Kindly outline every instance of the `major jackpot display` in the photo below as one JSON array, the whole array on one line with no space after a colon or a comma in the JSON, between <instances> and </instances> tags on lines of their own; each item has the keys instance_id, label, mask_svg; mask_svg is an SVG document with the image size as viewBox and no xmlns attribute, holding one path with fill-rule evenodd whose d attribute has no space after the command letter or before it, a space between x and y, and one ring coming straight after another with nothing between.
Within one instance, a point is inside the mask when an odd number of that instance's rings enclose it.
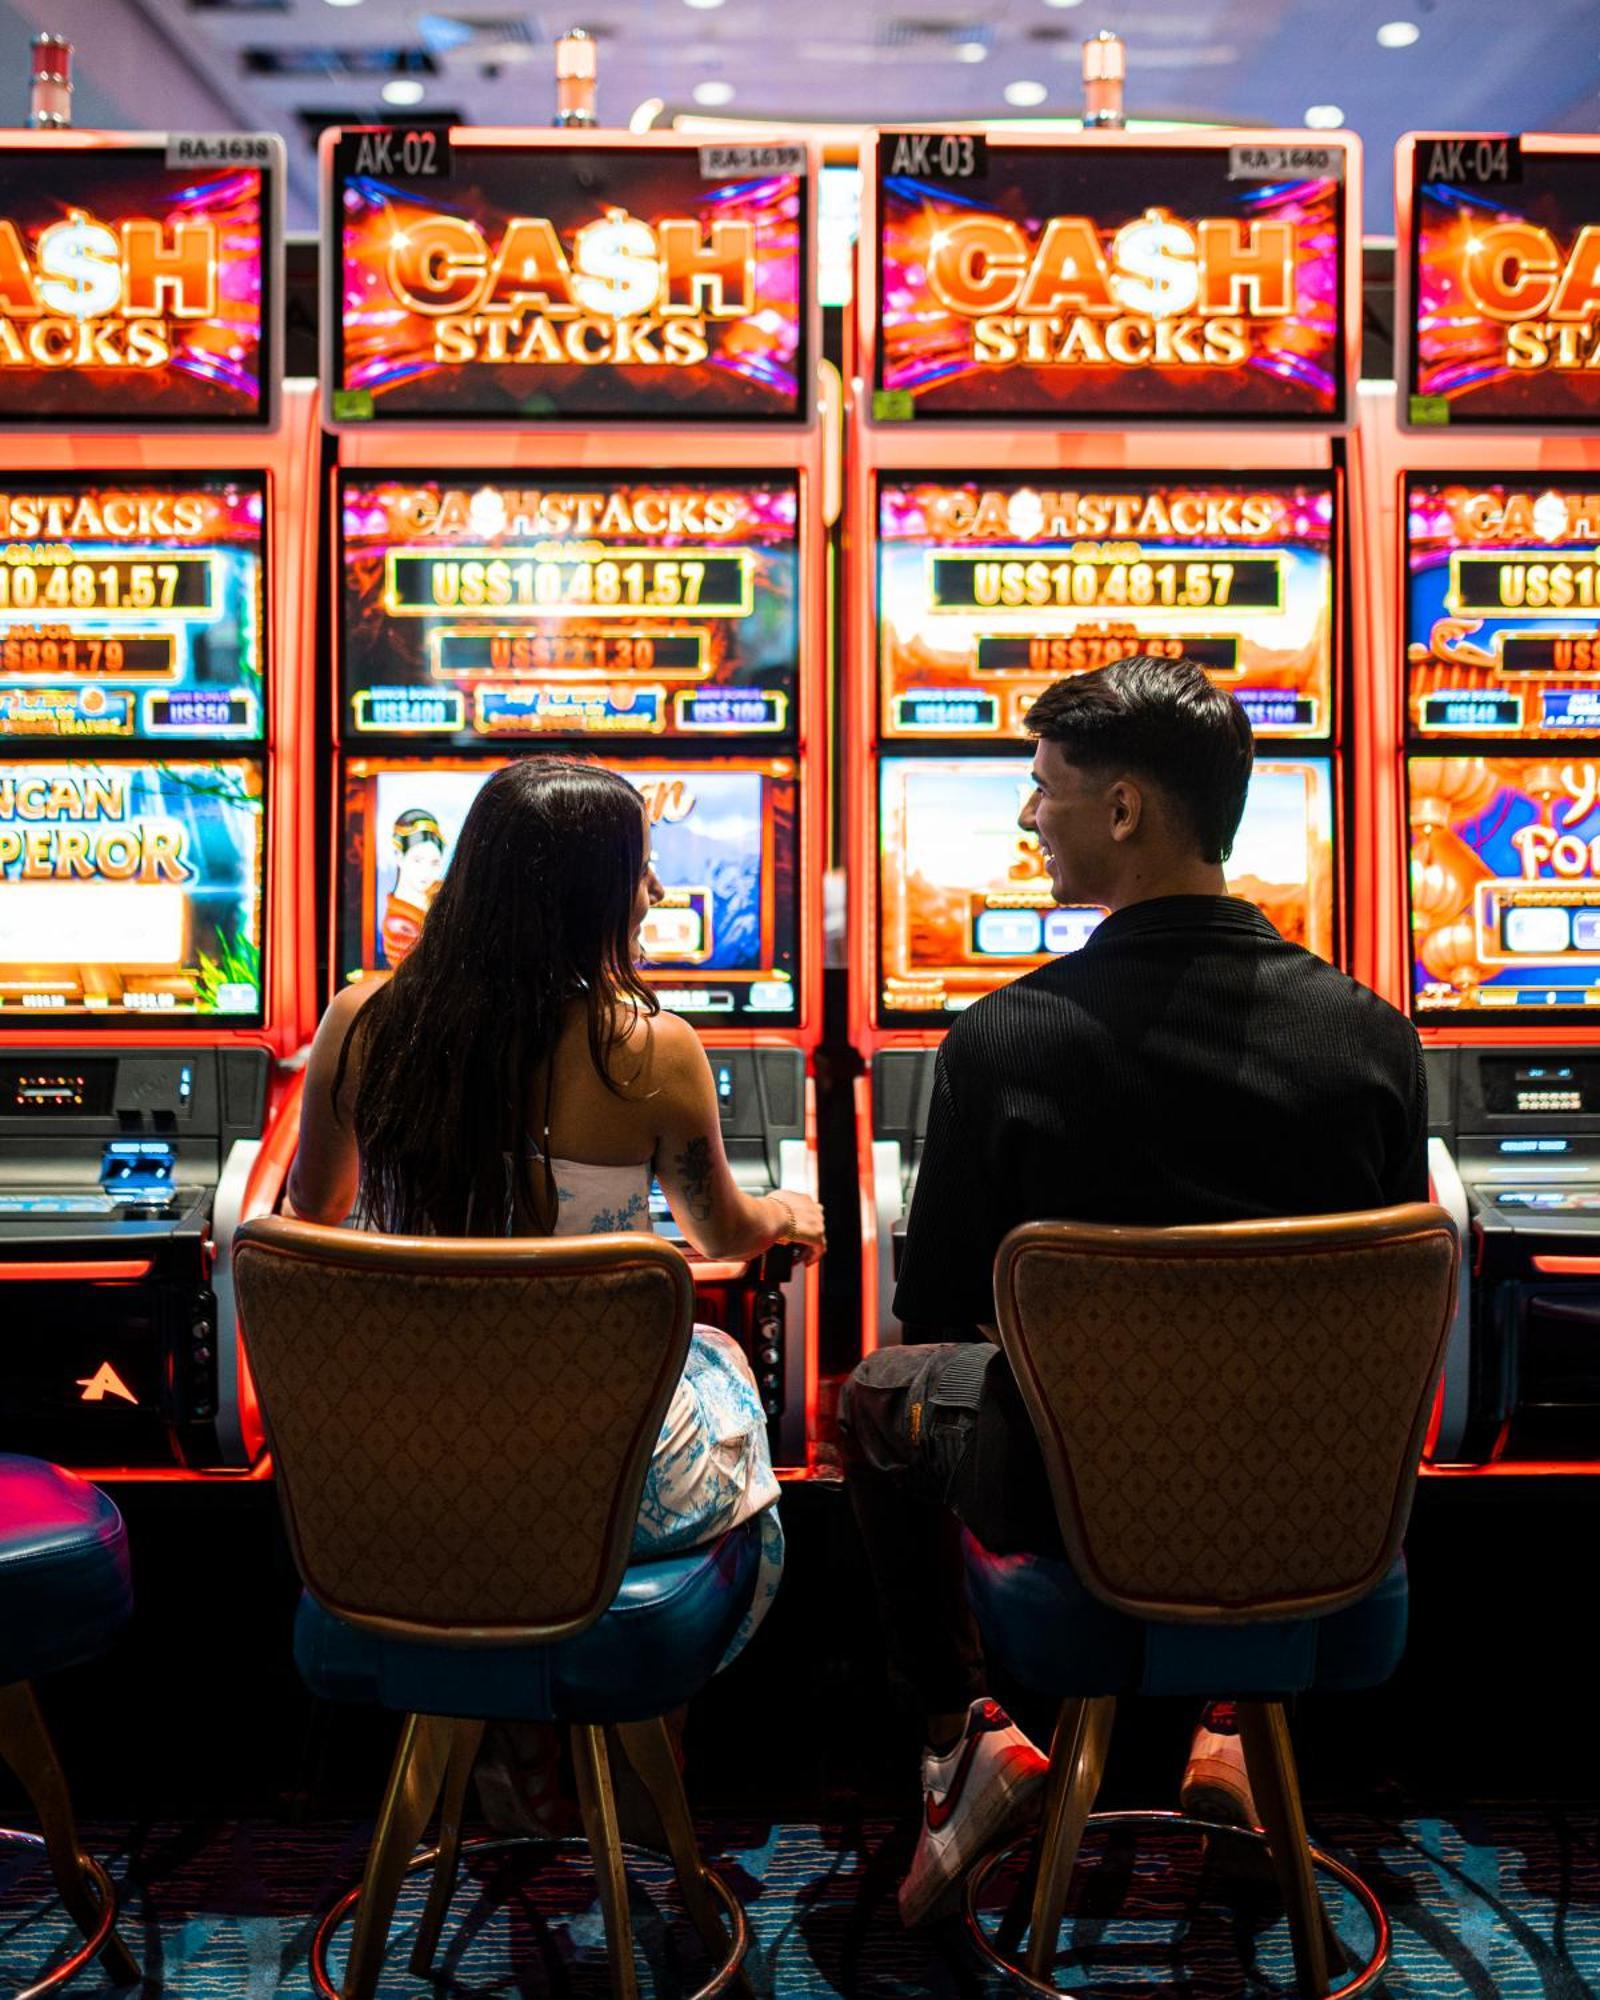
<instances>
[{"instance_id":1,"label":"major jackpot display","mask_svg":"<svg viewBox=\"0 0 1600 2000\"><path fill-rule=\"evenodd\" d=\"M263 737L263 555L266 482L261 474L86 479L50 475L0 483L0 737L136 737L142 740Z\"/></svg>"},{"instance_id":2,"label":"major jackpot display","mask_svg":"<svg viewBox=\"0 0 1600 2000\"><path fill-rule=\"evenodd\" d=\"M544 734L640 734L670 737L778 734L791 728L798 653L798 485L792 477L723 476L661 481L559 478L548 484L494 482L478 477L346 474L341 479L344 699L351 732L476 741Z\"/></svg>"},{"instance_id":3,"label":"major jackpot display","mask_svg":"<svg viewBox=\"0 0 1600 2000\"><path fill-rule=\"evenodd\" d=\"M1413 425L1600 423L1600 151L1557 139L1528 142L1418 137L1411 140L1409 410ZM1505 179L1489 178L1497 150ZM1485 169L1464 180L1465 168Z\"/></svg>"},{"instance_id":4,"label":"major jackpot display","mask_svg":"<svg viewBox=\"0 0 1600 2000\"><path fill-rule=\"evenodd\" d=\"M796 421L806 413L808 304L802 290L809 179L801 170L720 178L704 150L689 146L493 145L456 134L447 173L411 180L375 172L365 163L366 134L341 133L334 149L332 202L341 226L330 320L333 333L332 412L337 421L569 418Z\"/></svg>"},{"instance_id":5,"label":"major jackpot display","mask_svg":"<svg viewBox=\"0 0 1600 2000\"><path fill-rule=\"evenodd\" d=\"M1554 748L1539 756L1411 757L1406 765L1411 842L1410 899L1414 1001L1419 1019L1456 1014L1510 1017L1594 1008L1600 1001L1600 762L1591 754L1571 755Z\"/></svg>"},{"instance_id":6,"label":"major jackpot display","mask_svg":"<svg viewBox=\"0 0 1600 2000\"><path fill-rule=\"evenodd\" d=\"M624 774L640 792L651 823L652 860L667 896L647 917L642 936L648 977L666 1006L714 1024L719 1016L742 1025L791 1022L797 1017L796 764L780 757L627 768ZM497 764L353 757L344 766L343 893L338 950L345 981L392 969L414 948L472 800Z\"/></svg>"},{"instance_id":7,"label":"major jackpot display","mask_svg":"<svg viewBox=\"0 0 1600 2000\"><path fill-rule=\"evenodd\" d=\"M878 150L878 335L874 413L880 422L917 417L1051 420L1057 425L1183 415L1332 423L1344 417L1344 151L1307 148L1317 167L1256 176L1249 147L1203 148L969 139L971 172L941 178L905 134L887 134Z\"/></svg>"},{"instance_id":8,"label":"major jackpot display","mask_svg":"<svg viewBox=\"0 0 1600 2000\"><path fill-rule=\"evenodd\" d=\"M1018 815L1031 790L1028 762L1017 757L887 757L880 760L880 1007L901 1025L938 1024L996 987L1083 944L1105 913L1098 907L1056 907L1036 837L1019 829ZM1230 891L1259 905L1285 937L1331 959L1334 950L1333 801L1331 762L1325 757L1258 759L1227 874Z\"/></svg>"},{"instance_id":9,"label":"major jackpot display","mask_svg":"<svg viewBox=\"0 0 1600 2000\"><path fill-rule=\"evenodd\" d=\"M1553 737L1600 733L1600 481L1410 475L1406 488L1407 541L1406 644L1409 719L1415 734Z\"/></svg>"},{"instance_id":10,"label":"major jackpot display","mask_svg":"<svg viewBox=\"0 0 1600 2000\"><path fill-rule=\"evenodd\" d=\"M1196 659L1239 698L1262 736L1325 737L1331 733L1334 643L1336 492L1331 475L1185 483L1084 475L1070 487L987 474L956 482L882 475L878 491L878 624L883 736L1018 737L1027 708L1052 681L1138 653Z\"/></svg>"},{"instance_id":11,"label":"major jackpot display","mask_svg":"<svg viewBox=\"0 0 1600 2000\"><path fill-rule=\"evenodd\" d=\"M263 781L259 761L238 760L6 763L0 767L0 1016L84 1022L206 1017L225 1025L249 1025L262 1019Z\"/></svg>"},{"instance_id":12,"label":"major jackpot display","mask_svg":"<svg viewBox=\"0 0 1600 2000\"><path fill-rule=\"evenodd\" d=\"M269 267L271 168L257 165L203 169L168 165L160 148L135 145L85 149L0 145L0 424L97 423L128 427L266 422L269 416Z\"/></svg>"}]
</instances>

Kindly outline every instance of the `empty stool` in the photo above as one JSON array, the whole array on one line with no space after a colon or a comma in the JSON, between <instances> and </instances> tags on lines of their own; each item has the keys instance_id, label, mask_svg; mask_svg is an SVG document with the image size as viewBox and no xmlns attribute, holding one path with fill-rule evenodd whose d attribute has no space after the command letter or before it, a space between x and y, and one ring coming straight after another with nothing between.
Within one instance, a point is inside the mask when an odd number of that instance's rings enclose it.
<instances>
[{"instance_id":1,"label":"empty stool","mask_svg":"<svg viewBox=\"0 0 1600 2000\"><path fill-rule=\"evenodd\" d=\"M1068 1561L993 1555L966 1537L969 1592L989 1657L1026 1685L1061 1701L1038 1844L1025 1962L1014 1961L1008 1924L992 1940L977 1919L983 1887L1003 1857L993 1856L968 1879L966 1919L981 1952L1033 1991L1048 1994L1068 1884L1099 1785L1118 1695L1135 1692L1235 1699L1251 1785L1288 1917L1299 1987L1310 1997L1328 1994L1328 1932L1313 1867L1335 1875L1361 1901L1374 1927L1374 1950L1339 1994L1365 1993L1383 1973L1389 1928L1372 1890L1307 1839L1283 1702L1303 1690L1373 1687L1391 1674L1403 1650L1408 1596L1400 1548L1453 1308L1458 1241L1443 1210L1418 1204L1347 1216L1162 1230L1035 1222L1010 1233L996 1258L996 1300L1002 1344L1039 1438ZM1199 1825L1176 1814L1108 1815Z\"/></svg>"},{"instance_id":2,"label":"empty stool","mask_svg":"<svg viewBox=\"0 0 1600 2000\"><path fill-rule=\"evenodd\" d=\"M115 1504L93 1484L42 1460L0 1452L0 1756L21 1782L41 1825L41 1837L0 1829L0 1839L43 1847L63 1903L84 1937L84 1943L16 1999L23 2000L54 1990L96 1956L116 1984L136 1983L141 1972L115 1931L118 1897L105 1869L81 1848L65 1779L31 1684L38 1676L97 1656L131 1615L132 1595L125 1527Z\"/></svg>"},{"instance_id":3,"label":"empty stool","mask_svg":"<svg viewBox=\"0 0 1600 2000\"><path fill-rule=\"evenodd\" d=\"M584 1826L595 1865L614 1993L638 1995L607 1737L610 1727L653 1798L687 1910L714 1961L704 1995L728 1989L749 1941L740 1903L700 1858L664 1717L707 1683L753 1601L759 1563L759 1520L675 1559L627 1564L648 1464L689 1347L694 1289L682 1254L650 1235L482 1242L388 1238L268 1218L239 1231L235 1261L246 1341L271 1446L286 1523L305 1589L296 1627L296 1659L315 1694L380 1704L406 1715L363 1882L325 1917L312 1948L312 1978L325 1997L338 1995L325 1961L331 1932L353 1907L357 1915L342 1988L346 2000L368 2000L378 1981L391 1916L407 1868L435 1865L411 1966L429 1969L457 1874L463 1801L486 1720L549 1720L569 1727ZM412 1854L442 1795L438 1849Z\"/></svg>"}]
</instances>

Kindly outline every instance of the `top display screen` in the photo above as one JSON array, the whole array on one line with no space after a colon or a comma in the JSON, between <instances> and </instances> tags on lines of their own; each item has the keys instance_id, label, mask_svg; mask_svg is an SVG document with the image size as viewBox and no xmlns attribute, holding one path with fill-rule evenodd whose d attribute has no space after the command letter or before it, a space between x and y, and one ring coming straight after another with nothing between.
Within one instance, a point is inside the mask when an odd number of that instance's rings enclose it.
<instances>
[{"instance_id":1,"label":"top display screen","mask_svg":"<svg viewBox=\"0 0 1600 2000\"><path fill-rule=\"evenodd\" d=\"M1347 220L1343 149L1307 148L1324 169L1255 176L1249 157L1286 148L1151 146L971 139L973 172L949 179L929 169L948 153L959 168L961 148L928 148L924 161L903 133L879 140L876 418L1125 422L1174 416L1337 424L1346 414L1344 299Z\"/></svg>"},{"instance_id":2,"label":"top display screen","mask_svg":"<svg viewBox=\"0 0 1600 2000\"><path fill-rule=\"evenodd\" d=\"M1478 145L1447 138L1416 137L1411 143L1408 413L1412 426L1600 426L1600 151L1533 150L1503 138ZM1490 168L1499 157L1508 180L1463 179L1482 157Z\"/></svg>"},{"instance_id":3,"label":"top display screen","mask_svg":"<svg viewBox=\"0 0 1600 2000\"><path fill-rule=\"evenodd\" d=\"M444 171L425 178L381 170L373 132L347 131L337 136L328 214L339 218L338 253L330 257L331 417L338 423L455 421L794 422L808 415L808 178L804 170L723 175L711 157L728 149L667 146L491 145L457 135Z\"/></svg>"},{"instance_id":4,"label":"top display screen","mask_svg":"<svg viewBox=\"0 0 1600 2000\"><path fill-rule=\"evenodd\" d=\"M270 421L273 370L270 305L273 204L271 165L172 166L156 145L75 147L0 144L0 424L140 428L229 424L259 427ZM252 149L277 143L251 139Z\"/></svg>"}]
</instances>

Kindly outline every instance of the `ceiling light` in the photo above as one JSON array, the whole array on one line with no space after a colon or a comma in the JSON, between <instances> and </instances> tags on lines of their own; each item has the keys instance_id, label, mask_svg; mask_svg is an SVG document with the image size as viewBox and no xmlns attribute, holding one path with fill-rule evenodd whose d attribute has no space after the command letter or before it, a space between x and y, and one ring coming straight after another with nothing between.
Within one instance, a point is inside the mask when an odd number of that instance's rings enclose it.
<instances>
[{"instance_id":1,"label":"ceiling light","mask_svg":"<svg viewBox=\"0 0 1600 2000\"><path fill-rule=\"evenodd\" d=\"M424 100L425 88L422 82L414 78L396 77L385 83L380 94L384 102L395 107L414 107Z\"/></svg>"},{"instance_id":2,"label":"ceiling light","mask_svg":"<svg viewBox=\"0 0 1600 2000\"><path fill-rule=\"evenodd\" d=\"M709 79L695 85L691 93L695 103L706 108L720 108L732 102L735 95L734 87L725 80Z\"/></svg>"},{"instance_id":3,"label":"ceiling light","mask_svg":"<svg viewBox=\"0 0 1600 2000\"><path fill-rule=\"evenodd\" d=\"M988 52L984 42L973 40L966 40L955 45L954 52L957 60L963 63L972 64L979 63L985 60Z\"/></svg>"},{"instance_id":4,"label":"ceiling light","mask_svg":"<svg viewBox=\"0 0 1600 2000\"><path fill-rule=\"evenodd\" d=\"M718 8L724 4L724 0L685 0L685 4L694 9L701 11L709 11Z\"/></svg>"},{"instance_id":5,"label":"ceiling light","mask_svg":"<svg viewBox=\"0 0 1600 2000\"><path fill-rule=\"evenodd\" d=\"M1064 10L1074 8L1082 4L1082 0L1045 0L1045 4L1053 9Z\"/></svg>"},{"instance_id":6,"label":"ceiling light","mask_svg":"<svg viewBox=\"0 0 1600 2000\"><path fill-rule=\"evenodd\" d=\"M1014 107L1023 108L1035 107L1045 102L1049 94L1046 85L1038 81L1025 79L1011 82L1005 86L1003 93L1006 102Z\"/></svg>"},{"instance_id":7,"label":"ceiling light","mask_svg":"<svg viewBox=\"0 0 1600 2000\"><path fill-rule=\"evenodd\" d=\"M1412 46L1420 39L1421 29L1416 23L1404 20L1396 20L1381 25L1376 32L1376 38L1379 45L1387 49L1398 49Z\"/></svg>"},{"instance_id":8,"label":"ceiling light","mask_svg":"<svg viewBox=\"0 0 1600 2000\"><path fill-rule=\"evenodd\" d=\"M333 7L351 7L360 4L360 0L326 0L326 4ZM1050 4L1059 4L1059 0L1050 0Z\"/></svg>"},{"instance_id":9,"label":"ceiling light","mask_svg":"<svg viewBox=\"0 0 1600 2000\"><path fill-rule=\"evenodd\" d=\"M1304 123L1309 129L1336 129L1344 125L1345 115L1341 107L1333 104L1315 104L1308 107L1304 114Z\"/></svg>"}]
</instances>

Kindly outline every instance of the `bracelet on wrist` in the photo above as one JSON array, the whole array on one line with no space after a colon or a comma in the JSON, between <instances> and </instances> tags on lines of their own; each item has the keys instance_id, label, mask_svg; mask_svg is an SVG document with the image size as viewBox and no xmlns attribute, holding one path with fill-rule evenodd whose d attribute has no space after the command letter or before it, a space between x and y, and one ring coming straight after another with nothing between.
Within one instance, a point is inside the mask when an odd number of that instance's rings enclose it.
<instances>
[{"instance_id":1,"label":"bracelet on wrist","mask_svg":"<svg viewBox=\"0 0 1600 2000\"><path fill-rule=\"evenodd\" d=\"M777 1194L768 1194L767 1199L777 1207L783 1219L781 1233L776 1240L781 1243L794 1241L798 1234L798 1226L797 1219L790 1205Z\"/></svg>"}]
</instances>

